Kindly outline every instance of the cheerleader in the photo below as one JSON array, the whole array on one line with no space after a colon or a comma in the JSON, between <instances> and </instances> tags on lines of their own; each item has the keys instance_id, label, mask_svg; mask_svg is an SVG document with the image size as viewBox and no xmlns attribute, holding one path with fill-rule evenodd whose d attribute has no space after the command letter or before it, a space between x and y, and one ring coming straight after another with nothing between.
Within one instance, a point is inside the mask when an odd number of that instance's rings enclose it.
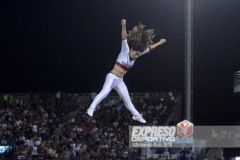
<instances>
[{"instance_id":1,"label":"cheerleader","mask_svg":"<svg viewBox=\"0 0 240 160\"><path fill-rule=\"evenodd\" d=\"M112 89L115 89L123 100L126 107L133 115L132 119L138 121L142 123L146 123L141 114L136 110L131 101L128 90L123 80L124 76L127 72L134 64L137 58L149 52L158 46L163 44L167 41L164 39L162 39L158 42L153 44L152 40L154 36L153 29L145 30L144 32L144 27L141 23L133 28L134 29L127 34L126 27L126 21L124 18L121 22L122 28L122 46L121 51L111 72L107 74L103 87L101 91L94 99L87 111L87 114L92 117L95 109L98 104L109 94Z\"/></svg>"}]
</instances>

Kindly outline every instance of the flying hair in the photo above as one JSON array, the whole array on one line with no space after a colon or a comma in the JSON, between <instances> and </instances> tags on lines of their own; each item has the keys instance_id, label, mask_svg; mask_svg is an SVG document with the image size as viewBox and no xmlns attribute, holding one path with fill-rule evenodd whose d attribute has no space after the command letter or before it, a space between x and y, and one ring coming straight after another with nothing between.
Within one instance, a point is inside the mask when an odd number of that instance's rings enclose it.
<instances>
[{"instance_id":1,"label":"flying hair","mask_svg":"<svg viewBox=\"0 0 240 160\"><path fill-rule=\"evenodd\" d=\"M144 29L146 26L140 23L140 24L134 27L133 28L133 29L128 32L128 41L129 47L136 51L141 51L141 52L145 50L149 45L153 44L153 38L155 37L154 30L155 29L151 29L145 30Z\"/></svg>"}]
</instances>

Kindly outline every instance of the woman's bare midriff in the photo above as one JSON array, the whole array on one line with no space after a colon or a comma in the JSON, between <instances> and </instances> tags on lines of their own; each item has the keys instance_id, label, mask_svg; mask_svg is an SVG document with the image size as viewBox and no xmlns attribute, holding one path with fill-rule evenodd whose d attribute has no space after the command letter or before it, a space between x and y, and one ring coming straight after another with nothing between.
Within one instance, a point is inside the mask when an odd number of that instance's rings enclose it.
<instances>
[{"instance_id":1,"label":"woman's bare midriff","mask_svg":"<svg viewBox=\"0 0 240 160\"><path fill-rule=\"evenodd\" d=\"M128 72L126 71L117 65L115 63L114 67L111 72L116 75L120 77L122 77Z\"/></svg>"}]
</instances>

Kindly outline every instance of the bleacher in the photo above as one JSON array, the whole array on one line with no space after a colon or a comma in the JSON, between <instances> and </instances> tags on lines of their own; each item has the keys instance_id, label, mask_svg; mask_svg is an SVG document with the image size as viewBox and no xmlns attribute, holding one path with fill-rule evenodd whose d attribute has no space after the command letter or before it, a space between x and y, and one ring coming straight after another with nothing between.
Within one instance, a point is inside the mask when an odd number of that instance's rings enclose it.
<instances>
[{"instance_id":1,"label":"bleacher","mask_svg":"<svg viewBox=\"0 0 240 160\"><path fill-rule=\"evenodd\" d=\"M6 94L2 94L1 109L1 114L3 114L3 110L17 115L15 120L13 117L9 125L0 131L2 140L6 140L9 147L0 155L0 159L27 159L27 157L32 157L38 159L103 159L103 157L108 157L108 159L127 159L129 156L136 159L142 156L140 148L133 154L133 148L124 148L129 142L121 142L120 138L124 135L123 131L128 132L128 125L139 125L139 122L131 120L131 116L129 111L122 105L120 112L116 108L122 104L120 97L116 93L112 93L101 102L99 111L98 109L91 120L85 113L91 102L91 93L63 93L61 99L57 102L55 93L16 93L10 95L6 101ZM180 121L181 113L181 95L175 92L171 98L170 93L163 93L159 94L153 93L149 93L147 100L148 102L145 101L145 93L133 93L131 95L136 109L139 110L147 121L147 125L153 125L153 115L158 119L157 125L162 125L175 124ZM21 128L25 122L32 125L36 124L38 128L37 132L30 135L23 140L21 138L23 131L19 131L16 121L21 121ZM108 137L111 145L106 148L102 147ZM114 128L112 124L118 117L119 126ZM118 139L117 141L122 143L119 150L117 143L113 142L114 137ZM28 149L30 145L38 147L36 153L31 149ZM149 105L153 105L154 112L149 115ZM1 126L6 122L6 117L1 119ZM86 148L77 148L79 142L82 146L86 145ZM82 132L73 129L78 127L82 128ZM155 107L160 105L161 110L155 110ZM11 131L13 135L12 138L8 135ZM98 128L98 131L93 131L94 127ZM13 141L14 138L14 143L8 143L9 140ZM65 148L61 148L60 145L65 145ZM49 117L44 117L47 112ZM96 133L100 136L95 138ZM36 145L37 140L40 144ZM167 110L162 108L166 106ZM24 115L27 109L28 113ZM124 122L128 122L126 126ZM116 148L117 152L114 151Z\"/></svg>"}]
</instances>

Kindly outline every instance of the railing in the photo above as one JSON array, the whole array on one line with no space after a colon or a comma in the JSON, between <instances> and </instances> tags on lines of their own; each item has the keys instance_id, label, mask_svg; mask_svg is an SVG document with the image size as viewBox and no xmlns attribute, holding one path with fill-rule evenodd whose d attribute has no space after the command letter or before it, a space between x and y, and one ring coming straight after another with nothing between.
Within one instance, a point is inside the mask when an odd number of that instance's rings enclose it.
<instances>
[{"instance_id":1,"label":"railing","mask_svg":"<svg viewBox=\"0 0 240 160\"><path fill-rule=\"evenodd\" d=\"M210 149L210 148L203 147L198 154L196 158L196 160L203 160L204 156L206 156Z\"/></svg>"},{"instance_id":2,"label":"railing","mask_svg":"<svg viewBox=\"0 0 240 160\"><path fill-rule=\"evenodd\" d=\"M38 96L42 93L10 93L14 96L27 96L31 95L34 96ZM70 93L76 96L89 96L92 94L90 93ZM129 93L132 94L134 96L142 96L146 94L147 93ZM118 93L109 93L109 96L119 96ZM156 93L148 93L150 97L151 96L152 96ZM174 93L175 96L181 94L179 93ZM163 93L165 95L169 93ZM4 94L2 93L0 93L0 94ZM54 93L49 93L52 94ZM157 93L160 94L162 93ZM44 94L46 94L45 92ZM54 94L56 94L55 92Z\"/></svg>"},{"instance_id":3,"label":"railing","mask_svg":"<svg viewBox=\"0 0 240 160\"><path fill-rule=\"evenodd\" d=\"M27 98L34 97L35 102L36 100L39 101L40 99L41 93L11 93L12 96L13 94L14 99L22 100L27 101L29 101L29 99ZM74 96L72 97L91 97L91 93L70 93ZM141 97L143 98L146 93L131 93L130 92L131 96L139 98ZM108 98L119 97L118 93L111 93L106 97ZM50 93L51 95L51 101L54 102L55 98L55 94L57 93ZM169 96L168 93L158 93L160 96L167 97ZM154 93L147 93L149 94L149 98L153 97L156 94ZM178 93L174 93L173 95L176 97L178 97L182 94ZM3 95L3 93L0 93L0 95ZM43 93L46 94L48 93Z\"/></svg>"},{"instance_id":4,"label":"railing","mask_svg":"<svg viewBox=\"0 0 240 160\"><path fill-rule=\"evenodd\" d=\"M13 94L14 102L15 104L15 100L27 102L27 104L30 100L30 97L33 97L34 101L35 102L39 103L41 99L40 98L42 93L11 93L12 96ZM87 102L88 104L91 100L91 93L70 93L73 95L71 99L74 100L79 101L80 98L82 104ZM54 107L55 107L55 101L56 93L50 93L50 95L46 100L49 106ZM111 93L102 101L105 102L109 100L114 100L118 101L120 97L119 97L118 93ZM131 96L135 99L142 99L146 93L130 93ZM167 98L169 97L168 93L159 93L157 94L161 97ZM153 98L155 94L156 93L148 93L149 95L149 100L151 101ZM179 93L174 93L173 95L177 100L177 97L181 97L181 94ZM48 93L44 93L45 95L46 97ZM2 93L0 93L0 95L5 95ZM17 103L19 103L18 101Z\"/></svg>"},{"instance_id":5,"label":"railing","mask_svg":"<svg viewBox=\"0 0 240 160\"><path fill-rule=\"evenodd\" d=\"M74 157L64 156L52 157L49 155L38 155L34 156L31 156L32 158L32 160L53 160L51 159L58 160L70 160L71 157L71 160L98 160L103 159L114 160L118 159L119 160L128 160L129 158L127 155L126 157L120 156L100 156L102 155L96 156L78 156ZM0 160L28 160L30 156L27 155L23 155L19 154L20 155L14 155L0 154ZM133 157L131 158L135 159L138 157Z\"/></svg>"}]
</instances>

